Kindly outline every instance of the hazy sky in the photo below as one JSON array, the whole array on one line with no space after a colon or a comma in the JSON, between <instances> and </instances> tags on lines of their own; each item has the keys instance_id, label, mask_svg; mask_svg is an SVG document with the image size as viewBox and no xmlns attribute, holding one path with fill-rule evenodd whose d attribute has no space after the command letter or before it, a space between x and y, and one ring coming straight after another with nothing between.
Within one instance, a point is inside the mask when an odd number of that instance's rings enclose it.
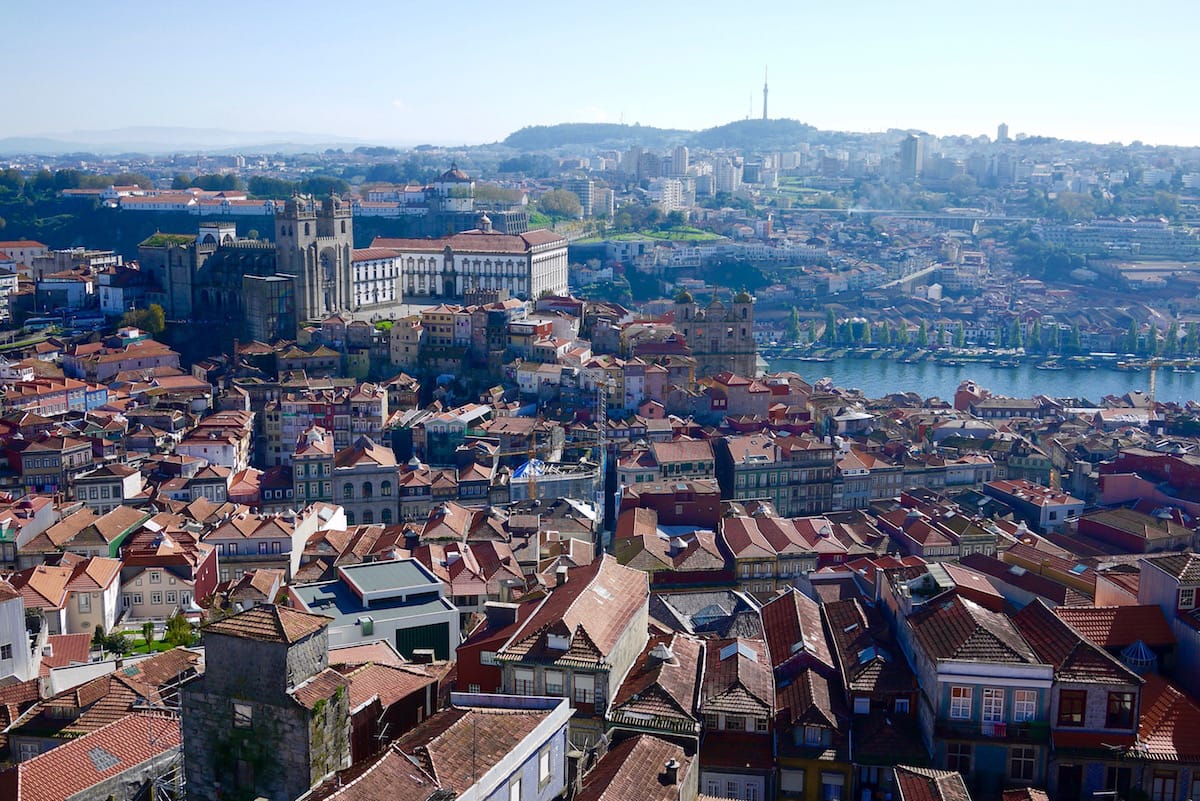
<instances>
[{"instance_id":1,"label":"hazy sky","mask_svg":"<svg viewBox=\"0 0 1200 801\"><path fill-rule=\"evenodd\" d=\"M899 0L792 2L520 2L258 2L37 2L4 0L0 13L6 29L3 136L151 125L324 133L379 142L470 144L497 140L523 125L576 121L621 121L668 127L703 128L760 113L763 67L770 65L770 116L796 118L822 128L867 131L897 127L994 136L997 123L1006 121L1012 131L1100 141L1200 144L1200 109L1190 92L1195 32L1200 26L1200 4L1193 0L1144 4L1090 0L903 2Z\"/></svg>"}]
</instances>

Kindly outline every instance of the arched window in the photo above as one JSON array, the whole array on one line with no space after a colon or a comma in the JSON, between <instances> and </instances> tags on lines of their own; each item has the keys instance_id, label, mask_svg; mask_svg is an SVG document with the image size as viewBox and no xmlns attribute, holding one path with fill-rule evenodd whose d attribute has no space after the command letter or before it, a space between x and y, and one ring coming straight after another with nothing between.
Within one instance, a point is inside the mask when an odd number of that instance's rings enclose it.
<instances>
[{"instance_id":1,"label":"arched window","mask_svg":"<svg viewBox=\"0 0 1200 801\"><path fill-rule=\"evenodd\" d=\"M373 512L370 510L366 510L363 514L363 524L374 524L374 519Z\"/></svg>"},{"instance_id":2,"label":"arched window","mask_svg":"<svg viewBox=\"0 0 1200 801\"><path fill-rule=\"evenodd\" d=\"M304 226L304 235L309 237L310 233L310 224L306 222Z\"/></svg>"},{"instance_id":3,"label":"arched window","mask_svg":"<svg viewBox=\"0 0 1200 801\"><path fill-rule=\"evenodd\" d=\"M352 526L355 525L355 516L353 512L346 512L347 521L348 525Z\"/></svg>"},{"instance_id":4,"label":"arched window","mask_svg":"<svg viewBox=\"0 0 1200 801\"><path fill-rule=\"evenodd\" d=\"M390 497L392 494L392 485L390 481L386 480L381 483L380 490L382 496L386 497Z\"/></svg>"},{"instance_id":5,"label":"arched window","mask_svg":"<svg viewBox=\"0 0 1200 801\"><path fill-rule=\"evenodd\" d=\"M364 482L362 486L362 498L369 498L373 497L373 486L371 482Z\"/></svg>"},{"instance_id":6,"label":"arched window","mask_svg":"<svg viewBox=\"0 0 1200 801\"><path fill-rule=\"evenodd\" d=\"M346 482L343 486L343 499L349 499L353 498L353 486L350 482Z\"/></svg>"},{"instance_id":7,"label":"arched window","mask_svg":"<svg viewBox=\"0 0 1200 801\"><path fill-rule=\"evenodd\" d=\"M381 513L381 522L385 524L391 524L393 520L392 510L389 508L384 508Z\"/></svg>"}]
</instances>

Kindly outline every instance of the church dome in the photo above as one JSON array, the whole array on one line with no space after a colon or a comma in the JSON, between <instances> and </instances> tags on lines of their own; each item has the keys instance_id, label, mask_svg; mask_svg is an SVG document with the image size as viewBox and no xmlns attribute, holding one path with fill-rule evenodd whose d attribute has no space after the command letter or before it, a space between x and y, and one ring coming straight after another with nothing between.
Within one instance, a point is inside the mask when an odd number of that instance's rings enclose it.
<instances>
[{"instance_id":1,"label":"church dome","mask_svg":"<svg viewBox=\"0 0 1200 801\"><path fill-rule=\"evenodd\" d=\"M733 302L736 303L750 303L754 301L751 296L744 288L734 295Z\"/></svg>"},{"instance_id":2,"label":"church dome","mask_svg":"<svg viewBox=\"0 0 1200 801\"><path fill-rule=\"evenodd\" d=\"M453 182L470 182L470 178L458 168L456 163L452 163L451 168L441 175L439 181L444 183Z\"/></svg>"},{"instance_id":3,"label":"church dome","mask_svg":"<svg viewBox=\"0 0 1200 801\"><path fill-rule=\"evenodd\" d=\"M676 303L690 303L694 302L694 299L690 292L683 290L677 296L675 300Z\"/></svg>"}]
</instances>

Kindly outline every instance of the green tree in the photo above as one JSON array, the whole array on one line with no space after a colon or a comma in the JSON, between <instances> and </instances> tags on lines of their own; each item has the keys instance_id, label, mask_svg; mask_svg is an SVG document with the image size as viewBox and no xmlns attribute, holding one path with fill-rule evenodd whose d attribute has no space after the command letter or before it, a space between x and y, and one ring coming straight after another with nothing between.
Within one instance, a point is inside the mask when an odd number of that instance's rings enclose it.
<instances>
[{"instance_id":1,"label":"green tree","mask_svg":"<svg viewBox=\"0 0 1200 801\"><path fill-rule=\"evenodd\" d=\"M1140 333L1138 324L1136 320L1131 320L1125 339L1126 353L1137 354L1139 350Z\"/></svg>"},{"instance_id":2,"label":"green tree","mask_svg":"<svg viewBox=\"0 0 1200 801\"><path fill-rule=\"evenodd\" d=\"M174 647L178 647L190 645L194 635L192 626L182 614L177 613L168 619L163 640Z\"/></svg>"},{"instance_id":3,"label":"green tree","mask_svg":"<svg viewBox=\"0 0 1200 801\"><path fill-rule=\"evenodd\" d=\"M1035 319L1030 328L1027 347L1036 352L1041 352L1045 350L1042 335L1042 331L1040 319Z\"/></svg>"},{"instance_id":4,"label":"green tree","mask_svg":"<svg viewBox=\"0 0 1200 801\"><path fill-rule=\"evenodd\" d=\"M947 341L946 334L945 323L943 322L938 325L936 346L941 347L945 346Z\"/></svg>"},{"instance_id":5,"label":"green tree","mask_svg":"<svg viewBox=\"0 0 1200 801\"><path fill-rule=\"evenodd\" d=\"M161 334L165 329L165 313L160 304L151 304L148 308L131 310L123 315L121 323L126 326L134 326L143 330L153 336Z\"/></svg>"},{"instance_id":6,"label":"green tree","mask_svg":"<svg viewBox=\"0 0 1200 801\"><path fill-rule=\"evenodd\" d=\"M788 342L794 342L799 340L801 331L800 326L800 320L798 307L792 306L786 331L785 336Z\"/></svg>"},{"instance_id":7,"label":"green tree","mask_svg":"<svg viewBox=\"0 0 1200 801\"><path fill-rule=\"evenodd\" d=\"M544 214L554 218L567 219L573 219L582 217L582 206L576 194L567 190L557 189L546 192L537 202L537 209Z\"/></svg>"},{"instance_id":8,"label":"green tree","mask_svg":"<svg viewBox=\"0 0 1200 801\"><path fill-rule=\"evenodd\" d=\"M1200 325L1194 322L1190 322L1187 326L1187 330L1184 342L1184 352L1188 355L1195 355L1200 349Z\"/></svg>"},{"instance_id":9,"label":"green tree","mask_svg":"<svg viewBox=\"0 0 1200 801\"><path fill-rule=\"evenodd\" d=\"M154 625L150 620L142 623L141 631L142 630L143 639L148 646L152 643L153 639Z\"/></svg>"},{"instance_id":10,"label":"green tree","mask_svg":"<svg viewBox=\"0 0 1200 801\"><path fill-rule=\"evenodd\" d=\"M1073 354L1078 354L1082 352L1082 340L1080 327L1078 323L1072 325L1067 346L1068 351Z\"/></svg>"},{"instance_id":11,"label":"green tree","mask_svg":"<svg viewBox=\"0 0 1200 801\"><path fill-rule=\"evenodd\" d=\"M917 335L916 346L923 349L928 347L929 341L929 335L927 322L922 319Z\"/></svg>"},{"instance_id":12,"label":"green tree","mask_svg":"<svg viewBox=\"0 0 1200 801\"><path fill-rule=\"evenodd\" d=\"M905 347L909 345L910 341L910 336L907 321L901 320L897 328L895 340L898 345Z\"/></svg>"},{"instance_id":13,"label":"green tree","mask_svg":"<svg viewBox=\"0 0 1200 801\"><path fill-rule=\"evenodd\" d=\"M1159 354L1160 344L1158 334L1158 329L1156 323L1151 323L1147 337L1147 341L1145 347L1145 352L1149 355L1155 356Z\"/></svg>"},{"instance_id":14,"label":"green tree","mask_svg":"<svg viewBox=\"0 0 1200 801\"><path fill-rule=\"evenodd\" d=\"M831 308L827 309L826 322L824 332L824 339L826 344L831 346L836 344L837 332L837 320L834 312Z\"/></svg>"},{"instance_id":15,"label":"green tree","mask_svg":"<svg viewBox=\"0 0 1200 801\"><path fill-rule=\"evenodd\" d=\"M1173 356L1177 354L1179 350L1179 327L1177 321L1172 320L1167 329L1165 336L1162 350L1165 356Z\"/></svg>"},{"instance_id":16,"label":"green tree","mask_svg":"<svg viewBox=\"0 0 1200 801\"><path fill-rule=\"evenodd\" d=\"M1011 349L1021 349L1024 345L1023 329L1020 319L1016 318L1012 322L1009 328L1008 345Z\"/></svg>"},{"instance_id":17,"label":"green tree","mask_svg":"<svg viewBox=\"0 0 1200 801\"><path fill-rule=\"evenodd\" d=\"M885 348L890 347L892 340L892 328L890 323L885 322L880 325L878 340L881 347Z\"/></svg>"},{"instance_id":18,"label":"green tree","mask_svg":"<svg viewBox=\"0 0 1200 801\"><path fill-rule=\"evenodd\" d=\"M192 176L186 173L178 173L173 177L172 184L172 189L181 190L191 188L193 180Z\"/></svg>"},{"instance_id":19,"label":"green tree","mask_svg":"<svg viewBox=\"0 0 1200 801\"><path fill-rule=\"evenodd\" d=\"M104 638L104 648L109 652L121 655L127 654L132 651L132 644L128 638L119 632L116 632Z\"/></svg>"},{"instance_id":20,"label":"green tree","mask_svg":"<svg viewBox=\"0 0 1200 801\"><path fill-rule=\"evenodd\" d=\"M815 320L810 320L808 324L808 343L815 343L817 340L817 330Z\"/></svg>"},{"instance_id":21,"label":"green tree","mask_svg":"<svg viewBox=\"0 0 1200 801\"><path fill-rule=\"evenodd\" d=\"M965 327L962 321L959 321L954 336L954 347L958 349L962 349L966 346L965 333Z\"/></svg>"},{"instance_id":22,"label":"green tree","mask_svg":"<svg viewBox=\"0 0 1200 801\"><path fill-rule=\"evenodd\" d=\"M349 183L341 178L323 175L316 175L308 178L301 182L300 188L303 193L312 195L316 197L325 197L331 194L344 195L350 191Z\"/></svg>"},{"instance_id":23,"label":"green tree","mask_svg":"<svg viewBox=\"0 0 1200 801\"><path fill-rule=\"evenodd\" d=\"M104 646L106 637L105 631L102 625L98 624L95 627L92 642L92 648L100 648Z\"/></svg>"},{"instance_id":24,"label":"green tree","mask_svg":"<svg viewBox=\"0 0 1200 801\"><path fill-rule=\"evenodd\" d=\"M267 176L252 176L248 182L248 192L258 198L285 199L299 190L299 184L294 182Z\"/></svg>"}]
</instances>

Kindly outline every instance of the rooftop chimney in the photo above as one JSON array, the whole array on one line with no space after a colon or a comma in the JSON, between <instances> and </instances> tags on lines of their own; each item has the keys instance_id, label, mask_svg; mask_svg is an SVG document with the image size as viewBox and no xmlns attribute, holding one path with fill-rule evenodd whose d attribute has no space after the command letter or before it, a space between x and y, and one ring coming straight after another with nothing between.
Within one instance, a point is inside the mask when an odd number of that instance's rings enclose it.
<instances>
[{"instance_id":1,"label":"rooftop chimney","mask_svg":"<svg viewBox=\"0 0 1200 801\"><path fill-rule=\"evenodd\" d=\"M432 664L435 660L435 653L434 649L427 649L414 649L411 660L412 664Z\"/></svg>"},{"instance_id":2,"label":"rooftop chimney","mask_svg":"<svg viewBox=\"0 0 1200 801\"><path fill-rule=\"evenodd\" d=\"M665 770L665 782L668 786L672 786L678 784L678 773L680 764L676 759L672 758L666 762L664 766Z\"/></svg>"},{"instance_id":3,"label":"rooftop chimney","mask_svg":"<svg viewBox=\"0 0 1200 801\"><path fill-rule=\"evenodd\" d=\"M568 568L564 565L559 565L556 569L555 573L556 579L556 587L564 586L568 581Z\"/></svg>"},{"instance_id":4,"label":"rooftop chimney","mask_svg":"<svg viewBox=\"0 0 1200 801\"><path fill-rule=\"evenodd\" d=\"M494 601L488 601L483 605L488 627L494 629L498 629L516 622L519 604L513 603L505 603Z\"/></svg>"}]
</instances>

